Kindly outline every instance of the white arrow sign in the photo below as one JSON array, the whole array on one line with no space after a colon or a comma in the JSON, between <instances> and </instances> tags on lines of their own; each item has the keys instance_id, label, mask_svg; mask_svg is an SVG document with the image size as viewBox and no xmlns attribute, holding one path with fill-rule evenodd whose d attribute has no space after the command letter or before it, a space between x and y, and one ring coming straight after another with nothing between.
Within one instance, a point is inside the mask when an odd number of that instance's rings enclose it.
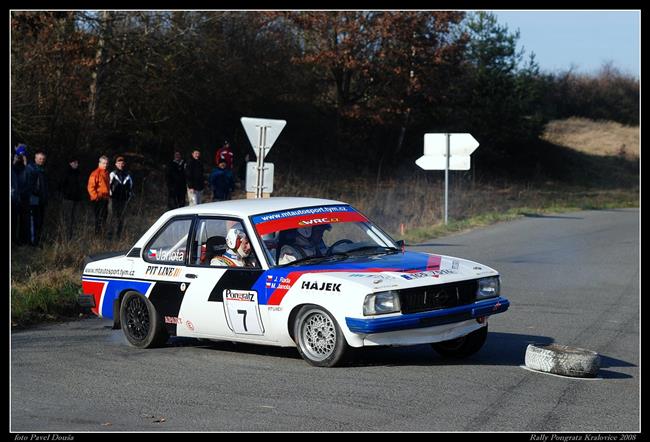
<instances>
[{"instance_id":1,"label":"white arrow sign","mask_svg":"<svg viewBox=\"0 0 650 442\"><path fill-rule=\"evenodd\" d=\"M480 145L475 138L469 133L430 133L424 135L424 155L416 160L416 164L424 170L445 170L444 223L448 223L448 187L449 170L470 170L470 155Z\"/></svg>"},{"instance_id":2,"label":"white arrow sign","mask_svg":"<svg viewBox=\"0 0 650 442\"><path fill-rule=\"evenodd\" d=\"M450 150L451 156L458 155L470 155L479 145L478 141L469 133L450 133ZM446 134L442 133L429 133L424 135L424 155L444 155L447 149L446 142Z\"/></svg>"},{"instance_id":3,"label":"white arrow sign","mask_svg":"<svg viewBox=\"0 0 650 442\"><path fill-rule=\"evenodd\" d=\"M286 120L265 119L257 118L242 117L240 120L251 144L254 149L262 149L264 158L266 156L286 124Z\"/></svg>"},{"instance_id":4,"label":"white arrow sign","mask_svg":"<svg viewBox=\"0 0 650 442\"><path fill-rule=\"evenodd\" d=\"M418 166L426 170L445 170L447 166L447 138L445 133L430 133L424 135L424 155L415 161ZM451 133L449 138L450 142L449 151L449 170L470 170L470 155L479 145L478 141L469 133Z\"/></svg>"},{"instance_id":5,"label":"white arrow sign","mask_svg":"<svg viewBox=\"0 0 650 442\"><path fill-rule=\"evenodd\" d=\"M446 156L440 156L426 155L416 159L416 164L424 170L446 170ZM450 156L449 169L452 170L470 170L470 156Z\"/></svg>"}]
</instances>

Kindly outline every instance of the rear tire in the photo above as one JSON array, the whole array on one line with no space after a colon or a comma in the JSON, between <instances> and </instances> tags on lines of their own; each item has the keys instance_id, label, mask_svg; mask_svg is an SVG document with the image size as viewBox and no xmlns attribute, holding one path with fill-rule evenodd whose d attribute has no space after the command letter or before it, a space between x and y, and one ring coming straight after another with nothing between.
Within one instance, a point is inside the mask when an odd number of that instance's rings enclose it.
<instances>
[{"instance_id":1,"label":"rear tire","mask_svg":"<svg viewBox=\"0 0 650 442\"><path fill-rule=\"evenodd\" d=\"M321 307L313 305L307 305L300 309L294 322L294 339L301 357L311 365L321 367L333 367L342 362L349 349L348 345L336 321L328 311Z\"/></svg>"},{"instance_id":2,"label":"rear tire","mask_svg":"<svg viewBox=\"0 0 650 442\"><path fill-rule=\"evenodd\" d=\"M126 293L120 306L120 323L123 332L130 344L139 348L149 348L161 346L168 340L169 336L160 317L155 308L147 298L137 292L131 291Z\"/></svg>"},{"instance_id":3,"label":"rear tire","mask_svg":"<svg viewBox=\"0 0 650 442\"><path fill-rule=\"evenodd\" d=\"M488 332L488 326L486 325L465 336L460 337L455 339L431 344L432 348L439 354L444 357L460 359L467 357L479 351L482 347L486 340Z\"/></svg>"}]
</instances>

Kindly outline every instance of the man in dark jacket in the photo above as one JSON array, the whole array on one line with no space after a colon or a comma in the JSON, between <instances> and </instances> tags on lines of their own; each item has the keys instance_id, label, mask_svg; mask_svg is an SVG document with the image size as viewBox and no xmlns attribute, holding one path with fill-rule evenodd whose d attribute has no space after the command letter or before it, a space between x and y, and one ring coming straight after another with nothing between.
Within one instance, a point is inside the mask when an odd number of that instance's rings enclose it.
<instances>
[{"instance_id":1,"label":"man in dark jacket","mask_svg":"<svg viewBox=\"0 0 650 442\"><path fill-rule=\"evenodd\" d=\"M168 197L168 208L169 210L185 206L186 185L185 168L186 164L183 159L180 151L174 151L174 158L168 165L166 176L167 177Z\"/></svg>"},{"instance_id":2,"label":"man in dark jacket","mask_svg":"<svg viewBox=\"0 0 650 442\"><path fill-rule=\"evenodd\" d=\"M201 204L202 191L203 191L205 185L205 181L202 162L200 160L201 153L198 149L194 149L192 153L192 158L188 161L185 169L187 182L188 205L192 206L193 205Z\"/></svg>"},{"instance_id":3,"label":"man in dark jacket","mask_svg":"<svg viewBox=\"0 0 650 442\"><path fill-rule=\"evenodd\" d=\"M232 191L234 190L234 178L231 170L227 168L227 161L223 158L218 161L218 167L214 169L209 178L209 182L213 191L213 201L219 201L230 200Z\"/></svg>"},{"instance_id":4,"label":"man in dark jacket","mask_svg":"<svg viewBox=\"0 0 650 442\"><path fill-rule=\"evenodd\" d=\"M46 152L39 150L35 153L34 162L27 165L25 171L25 182L29 196L29 212L30 216L29 235L29 243L33 246L38 246L41 238L43 225L45 214L45 209L47 205L49 195L47 179L44 167L46 159Z\"/></svg>"},{"instance_id":5,"label":"man in dark jacket","mask_svg":"<svg viewBox=\"0 0 650 442\"><path fill-rule=\"evenodd\" d=\"M113 223L115 227L115 238L119 240L123 228L125 212L127 204L131 197L133 192L133 182L131 176L125 169L125 160L123 156L118 156L115 163L116 169L110 173L109 183ZM113 229L109 230L109 238L111 238Z\"/></svg>"},{"instance_id":6,"label":"man in dark jacket","mask_svg":"<svg viewBox=\"0 0 650 442\"><path fill-rule=\"evenodd\" d=\"M80 163L76 157L69 158L69 165L59 185L59 190L63 198L62 207L62 224L67 236L68 240L72 239L75 221L77 217L81 202L83 193L83 185L78 167Z\"/></svg>"}]
</instances>

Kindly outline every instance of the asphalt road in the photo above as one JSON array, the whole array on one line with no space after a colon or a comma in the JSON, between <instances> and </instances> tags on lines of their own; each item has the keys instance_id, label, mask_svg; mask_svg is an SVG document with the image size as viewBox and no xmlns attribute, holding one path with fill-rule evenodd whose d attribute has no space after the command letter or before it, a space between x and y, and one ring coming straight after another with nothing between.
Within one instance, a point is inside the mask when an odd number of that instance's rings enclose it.
<instances>
[{"instance_id":1,"label":"asphalt road","mask_svg":"<svg viewBox=\"0 0 650 442\"><path fill-rule=\"evenodd\" d=\"M427 345L404 348L377 348L364 351L355 365L331 369L313 368L301 360L296 350L228 343L207 343L179 338L163 349L141 350L128 346L121 332L104 320L92 319L11 332L11 388L10 431L479 431L640 431L640 396L639 363L640 341L639 210L610 210L528 218L435 240L410 248L477 260L502 272L502 292L511 302L510 310L491 319L489 339L481 351L463 362L450 362L437 356ZM599 351L603 363L598 378L589 380L558 377L522 369L527 344L554 342Z\"/></svg>"}]
</instances>

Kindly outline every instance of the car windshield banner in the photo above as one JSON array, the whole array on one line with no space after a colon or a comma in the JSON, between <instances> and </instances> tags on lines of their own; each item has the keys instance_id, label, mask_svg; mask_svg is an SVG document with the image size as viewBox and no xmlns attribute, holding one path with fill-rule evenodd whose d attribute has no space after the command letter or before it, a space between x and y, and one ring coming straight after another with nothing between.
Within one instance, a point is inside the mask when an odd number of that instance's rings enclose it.
<instances>
[{"instance_id":1,"label":"car windshield banner","mask_svg":"<svg viewBox=\"0 0 650 442\"><path fill-rule=\"evenodd\" d=\"M321 206L306 208L294 209L269 213L253 216L252 220L259 235L264 235L279 231L304 227L313 227L319 225L346 222L368 222L367 218L349 206Z\"/></svg>"}]
</instances>

